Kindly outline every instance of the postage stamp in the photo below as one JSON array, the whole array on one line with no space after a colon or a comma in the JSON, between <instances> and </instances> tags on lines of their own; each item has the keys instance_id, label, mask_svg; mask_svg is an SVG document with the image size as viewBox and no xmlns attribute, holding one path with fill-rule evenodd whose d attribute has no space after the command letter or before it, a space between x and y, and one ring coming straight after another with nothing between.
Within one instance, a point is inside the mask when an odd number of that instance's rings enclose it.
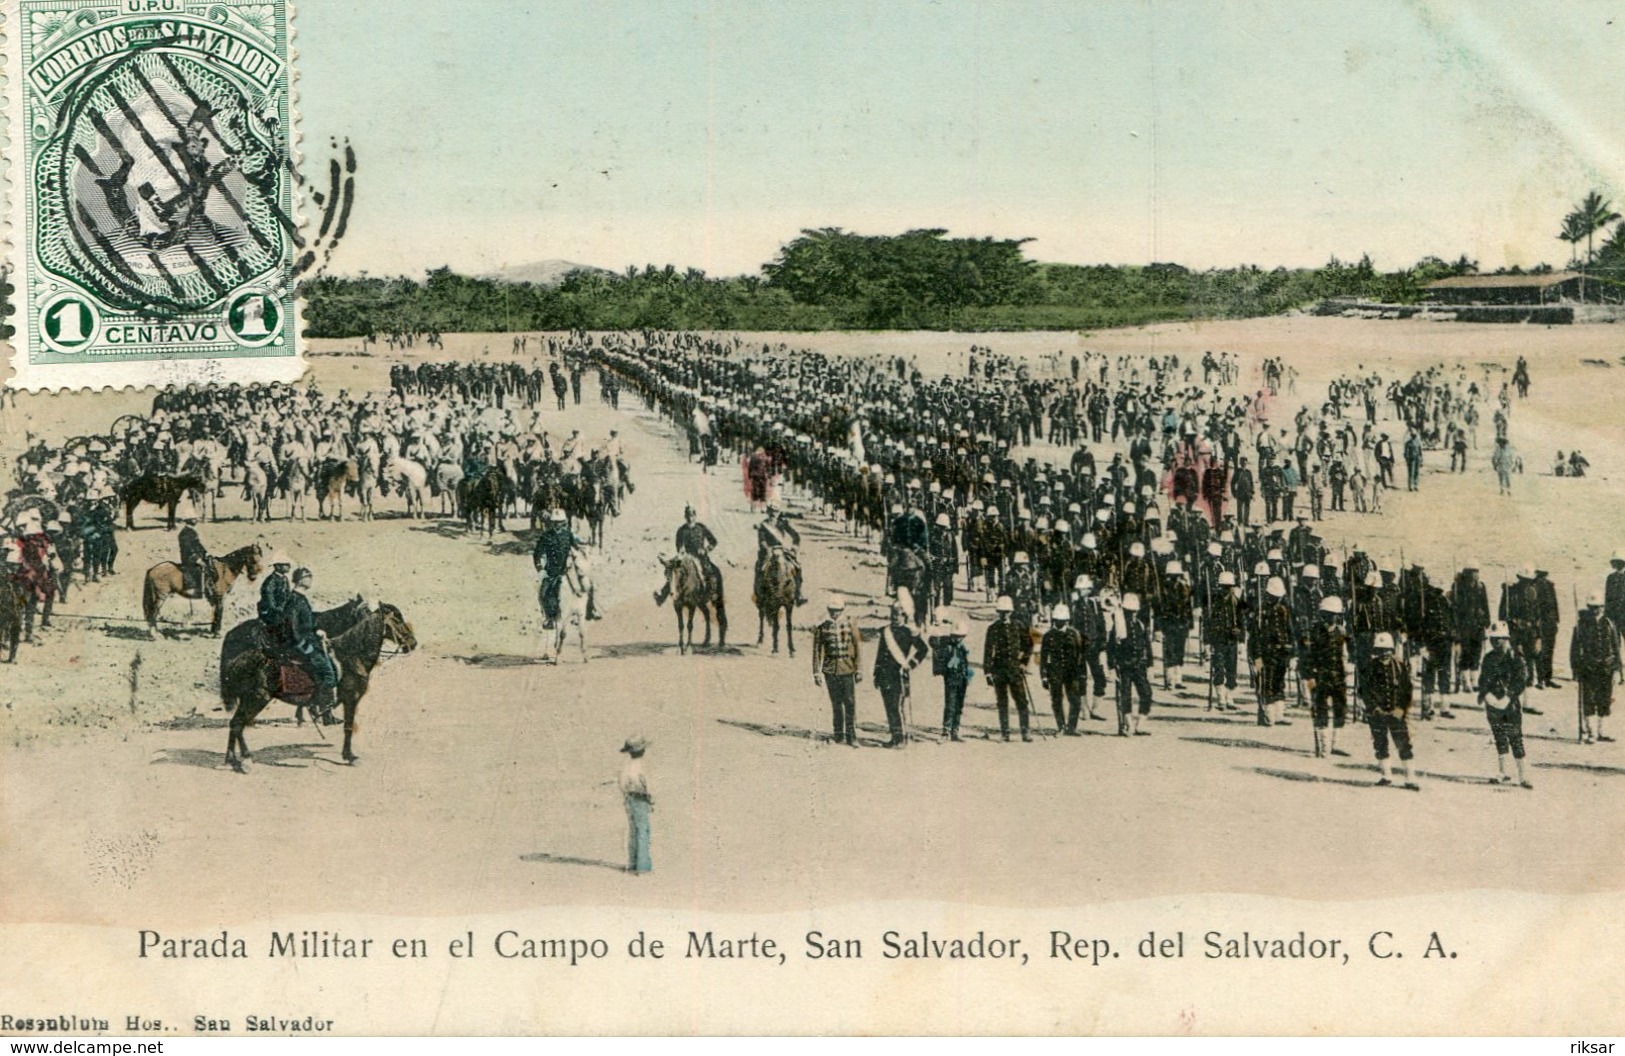
<instances>
[{"instance_id":1,"label":"postage stamp","mask_svg":"<svg viewBox=\"0 0 1625 1056\"><path fill-rule=\"evenodd\" d=\"M5 27L8 66L7 127L12 130L9 269L16 303L12 386L25 389L163 383L217 376L207 361L233 361L232 380L287 380L300 371L293 270L305 242L298 223L288 9L284 1L190 3L179 0L23 0L9 6Z\"/></svg>"}]
</instances>

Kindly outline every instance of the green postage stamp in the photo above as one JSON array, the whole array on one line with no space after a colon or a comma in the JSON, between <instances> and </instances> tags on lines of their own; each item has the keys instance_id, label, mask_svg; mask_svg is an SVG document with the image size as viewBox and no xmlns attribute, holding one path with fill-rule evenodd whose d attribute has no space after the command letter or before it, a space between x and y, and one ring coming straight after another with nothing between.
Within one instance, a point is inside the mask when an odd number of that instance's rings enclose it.
<instances>
[{"instance_id":1,"label":"green postage stamp","mask_svg":"<svg viewBox=\"0 0 1625 1056\"><path fill-rule=\"evenodd\" d=\"M14 290L13 387L33 390L84 386L165 384L228 378L233 381L290 380L301 370L293 277L305 244L299 230L289 13L285 0L208 0L11 0L4 4L9 200L7 271Z\"/></svg>"}]
</instances>

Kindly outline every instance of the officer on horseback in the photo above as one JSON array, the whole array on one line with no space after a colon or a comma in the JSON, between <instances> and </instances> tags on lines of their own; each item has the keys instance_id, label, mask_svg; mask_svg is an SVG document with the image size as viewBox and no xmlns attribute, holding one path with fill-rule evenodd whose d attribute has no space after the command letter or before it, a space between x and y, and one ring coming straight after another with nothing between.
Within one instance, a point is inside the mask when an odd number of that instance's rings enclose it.
<instances>
[{"instance_id":1,"label":"officer on horseback","mask_svg":"<svg viewBox=\"0 0 1625 1056\"><path fill-rule=\"evenodd\" d=\"M272 572L266 576L261 588L257 612L260 621L271 644L281 644L284 626L284 613L288 600L294 594L289 578L290 561L280 560L274 563Z\"/></svg>"},{"instance_id":2,"label":"officer on horseback","mask_svg":"<svg viewBox=\"0 0 1625 1056\"><path fill-rule=\"evenodd\" d=\"M208 555L196 527L197 518L187 518L178 536L184 593L198 598L204 594L204 578L208 562Z\"/></svg>"},{"instance_id":3,"label":"officer on horseback","mask_svg":"<svg viewBox=\"0 0 1625 1056\"><path fill-rule=\"evenodd\" d=\"M317 689L311 705L314 714L325 726L338 722L333 713L339 674L327 650L326 634L317 628L314 611L306 595L314 578L311 569L300 567L292 577L292 589L283 608L283 636L316 683Z\"/></svg>"},{"instance_id":4,"label":"officer on horseback","mask_svg":"<svg viewBox=\"0 0 1625 1056\"><path fill-rule=\"evenodd\" d=\"M562 508L553 508L546 514L547 524L538 538L533 553L533 566L542 573L542 601L545 629L554 629L561 610L560 595L561 584L568 567L571 552L583 545L570 528Z\"/></svg>"},{"instance_id":5,"label":"officer on horseback","mask_svg":"<svg viewBox=\"0 0 1625 1056\"><path fill-rule=\"evenodd\" d=\"M796 548L802 543L799 534L789 522L787 517L774 503L767 506L765 519L757 525L758 553L755 568L755 575L758 579L770 553L775 550L780 551L793 572L796 586L796 606L807 604L802 589L803 574Z\"/></svg>"},{"instance_id":6,"label":"officer on horseback","mask_svg":"<svg viewBox=\"0 0 1625 1056\"><path fill-rule=\"evenodd\" d=\"M713 585L716 595L721 598L721 574L709 557L709 552L719 544L716 537L707 526L697 520L696 510L689 504L684 511L684 524L677 529L675 535L675 545L680 558L684 555L694 558L700 567L704 580ZM670 578L654 595L655 605L662 605L671 593Z\"/></svg>"}]
</instances>

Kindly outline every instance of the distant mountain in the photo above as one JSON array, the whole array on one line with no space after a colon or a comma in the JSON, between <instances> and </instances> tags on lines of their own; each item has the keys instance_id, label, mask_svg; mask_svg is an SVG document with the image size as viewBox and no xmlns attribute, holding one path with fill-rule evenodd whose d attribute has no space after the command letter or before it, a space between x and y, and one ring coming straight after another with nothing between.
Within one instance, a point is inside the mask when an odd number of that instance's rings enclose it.
<instances>
[{"instance_id":1,"label":"distant mountain","mask_svg":"<svg viewBox=\"0 0 1625 1056\"><path fill-rule=\"evenodd\" d=\"M571 272L580 271L610 274L607 269L560 259L552 259L543 261L504 267L483 277L495 280L518 283L528 283L546 287L557 286Z\"/></svg>"}]
</instances>

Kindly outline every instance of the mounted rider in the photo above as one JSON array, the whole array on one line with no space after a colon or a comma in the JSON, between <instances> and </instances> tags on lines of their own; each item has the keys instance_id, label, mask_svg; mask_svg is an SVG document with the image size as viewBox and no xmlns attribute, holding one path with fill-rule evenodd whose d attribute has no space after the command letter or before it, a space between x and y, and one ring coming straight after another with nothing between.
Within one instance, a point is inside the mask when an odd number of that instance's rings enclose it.
<instances>
[{"instance_id":1,"label":"mounted rider","mask_svg":"<svg viewBox=\"0 0 1625 1056\"><path fill-rule=\"evenodd\" d=\"M288 601L294 592L289 576L290 562L283 560L274 561L272 572L266 576L261 588L257 611L258 617L270 643L279 647L283 643L284 615Z\"/></svg>"},{"instance_id":2,"label":"mounted rider","mask_svg":"<svg viewBox=\"0 0 1625 1056\"><path fill-rule=\"evenodd\" d=\"M696 510L688 504L684 511L684 523L676 531L674 540L679 560L691 561L697 566L703 581L710 584L719 599L722 595L722 581L720 571L710 559L709 554L718 544L717 538L706 525L697 521ZM671 592L669 576L667 581L653 596L657 606L663 604Z\"/></svg>"},{"instance_id":3,"label":"mounted rider","mask_svg":"<svg viewBox=\"0 0 1625 1056\"><path fill-rule=\"evenodd\" d=\"M766 517L756 527L758 539L758 551L754 574L758 581L770 553L775 550L779 551L792 570L796 587L796 606L807 604L803 592L803 573L797 549L801 543L800 535L789 522L787 515L775 504L769 503L766 508Z\"/></svg>"},{"instance_id":4,"label":"mounted rider","mask_svg":"<svg viewBox=\"0 0 1625 1056\"><path fill-rule=\"evenodd\" d=\"M186 519L178 537L184 593L194 597L202 597L205 591L205 574L208 567L209 556L197 530L197 519L192 517Z\"/></svg>"},{"instance_id":5,"label":"mounted rider","mask_svg":"<svg viewBox=\"0 0 1625 1056\"><path fill-rule=\"evenodd\" d=\"M545 629L554 629L561 612L561 586L569 565L572 551L585 549L585 545L570 529L567 517L562 509L555 507L548 512L546 526L539 536L533 554L533 566L542 573L542 603ZM594 620L602 618L596 609L594 595L589 588L587 619Z\"/></svg>"},{"instance_id":6,"label":"mounted rider","mask_svg":"<svg viewBox=\"0 0 1625 1056\"><path fill-rule=\"evenodd\" d=\"M283 637L316 683L316 690L311 703L313 714L325 725L332 725L338 721L333 714L339 673L329 653L326 633L317 628L315 614L306 594L313 582L313 572L308 568L301 567L292 575L292 589L283 608Z\"/></svg>"}]
</instances>

